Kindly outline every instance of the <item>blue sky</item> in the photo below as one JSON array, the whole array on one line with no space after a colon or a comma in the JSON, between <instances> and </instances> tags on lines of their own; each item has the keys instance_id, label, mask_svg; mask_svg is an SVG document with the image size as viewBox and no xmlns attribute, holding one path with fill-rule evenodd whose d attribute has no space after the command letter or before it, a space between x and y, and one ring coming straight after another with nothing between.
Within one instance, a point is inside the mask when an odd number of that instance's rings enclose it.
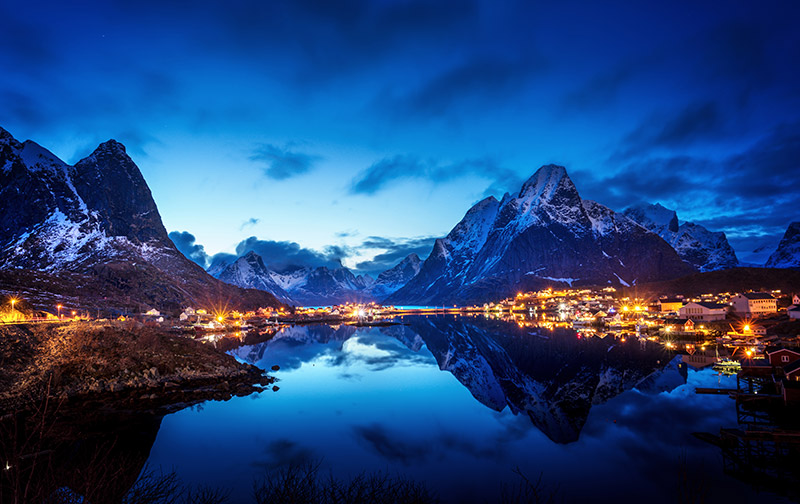
<instances>
[{"instance_id":1,"label":"blue sky","mask_svg":"<svg viewBox=\"0 0 800 504\"><path fill-rule=\"evenodd\" d=\"M434 239L447 233L474 202L489 194L512 192L543 163L564 164L582 195L618 210L638 202L659 202L678 211L678 217L726 232L740 257L764 243L775 246L789 222L800 219L796 178L800 153L800 5L794 1L549 2L391 1L156 1L52 2L5 0L0 6L0 124L19 139L33 139L71 163L90 153L97 144L112 137L124 143L149 184L165 224L183 250L205 263L215 254L255 250L273 254L266 261L348 265L363 271L379 271L412 251L426 255Z\"/></svg>"}]
</instances>

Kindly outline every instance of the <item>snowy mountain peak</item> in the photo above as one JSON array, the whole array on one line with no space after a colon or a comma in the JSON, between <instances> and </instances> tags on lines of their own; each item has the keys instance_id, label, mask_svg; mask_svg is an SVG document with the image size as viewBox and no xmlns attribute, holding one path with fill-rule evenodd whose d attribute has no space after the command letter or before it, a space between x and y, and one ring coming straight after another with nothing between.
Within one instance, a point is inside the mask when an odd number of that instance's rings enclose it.
<instances>
[{"instance_id":1,"label":"snowy mountain peak","mask_svg":"<svg viewBox=\"0 0 800 504\"><path fill-rule=\"evenodd\" d=\"M568 175L565 168L562 166L550 164L551 165L545 165L538 169L536 173L524 183L519 193L519 198L524 199L535 198L542 202L547 202L560 192L566 192L570 194L577 194L577 190Z\"/></svg>"},{"instance_id":2,"label":"snowy mountain peak","mask_svg":"<svg viewBox=\"0 0 800 504\"><path fill-rule=\"evenodd\" d=\"M735 267L739 262L724 233L720 232L713 232L700 225L690 222L679 223L676 212L657 203L650 205L642 205L629 207L622 213L627 217L660 236L674 248L681 258L701 271L711 271Z\"/></svg>"},{"instance_id":3,"label":"snowy mountain peak","mask_svg":"<svg viewBox=\"0 0 800 504\"><path fill-rule=\"evenodd\" d=\"M800 221L790 223L776 250L767 261L766 266L774 268L789 268L800 269Z\"/></svg>"},{"instance_id":4,"label":"snowy mountain peak","mask_svg":"<svg viewBox=\"0 0 800 504\"><path fill-rule=\"evenodd\" d=\"M676 212L663 206L659 203L647 205L646 204L628 207L623 213L627 216L648 229L659 234L666 229L672 232L678 232L679 223Z\"/></svg>"},{"instance_id":5,"label":"snowy mountain peak","mask_svg":"<svg viewBox=\"0 0 800 504\"><path fill-rule=\"evenodd\" d=\"M437 239L430 255L423 264L418 275L385 301L400 304L427 304L481 302L505 296L519 288L528 288L557 280L569 283L579 280L584 284L622 283L621 278L639 282L676 277L693 271L662 238L602 205L582 200L564 166L547 165L540 168L522 187L517 195L506 195L500 203L490 198L475 205L444 239Z\"/></svg>"}]
</instances>

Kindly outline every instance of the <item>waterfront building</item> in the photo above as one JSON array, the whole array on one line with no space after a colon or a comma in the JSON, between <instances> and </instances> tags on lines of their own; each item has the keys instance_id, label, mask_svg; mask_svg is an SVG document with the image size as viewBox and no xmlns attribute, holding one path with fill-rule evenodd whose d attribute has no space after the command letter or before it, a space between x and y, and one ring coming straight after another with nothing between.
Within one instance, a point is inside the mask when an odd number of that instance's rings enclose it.
<instances>
[{"instance_id":1,"label":"waterfront building","mask_svg":"<svg viewBox=\"0 0 800 504\"><path fill-rule=\"evenodd\" d=\"M758 316L770 314L777 312L777 301L775 297L768 293L762 292L747 292L749 293L737 294L731 298L730 303L736 313L747 316Z\"/></svg>"}]
</instances>

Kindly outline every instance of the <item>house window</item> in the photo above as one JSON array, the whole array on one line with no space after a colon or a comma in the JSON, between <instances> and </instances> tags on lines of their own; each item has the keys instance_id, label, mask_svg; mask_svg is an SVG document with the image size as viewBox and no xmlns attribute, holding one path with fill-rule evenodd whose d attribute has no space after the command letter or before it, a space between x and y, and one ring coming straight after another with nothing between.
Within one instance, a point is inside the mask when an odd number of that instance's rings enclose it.
<instances>
[{"instance_id":1,"label":"house window","mask_svg":"<svg viewBox=\"0 0 800 504\"><path fill-rule=\"evenodd\" d=\"M787 355L782 355L781 357L781 361L785 363L789 362L789 356Z\"/></svg>"}]
</instances>

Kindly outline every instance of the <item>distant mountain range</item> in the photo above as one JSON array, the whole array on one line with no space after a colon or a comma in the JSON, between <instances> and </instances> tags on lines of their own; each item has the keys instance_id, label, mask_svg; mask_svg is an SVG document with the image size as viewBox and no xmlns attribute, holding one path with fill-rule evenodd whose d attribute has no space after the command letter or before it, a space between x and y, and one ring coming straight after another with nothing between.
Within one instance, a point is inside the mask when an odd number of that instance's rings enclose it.
<instances>
[{"instance_id":1,"label":"distant mountain range","mask_svg":"<svg viewBox=\"0 0 800 504\"><path fill-rule=\"evenodd\" d=\"M348 269L343 267L332 269L326 267L308 268L292 268L280 271L275 271L266 266L262 257L251 251L229 264L216 265L209 272L221 280L241 287L261 289L271 293L283 302L308 306L337 304L344 302L359 302L379 300L384 298L407 283L419 270L421 262L417 254L411 254L394 267L382 273L375 279L367 275L355 275Z\"/></svg>"},{"instance_id":2,"label":"distant mountain range","mask_svg":"<svg viewBox=\"0 0 800 504\"><path fill-rule=\"evenodd\" d=\"M21 293L45 306L62 301L77 306L155 307L176 309L187 304L234 304L240 306L268 306L280 302L302 305L326 305L349 301L381 301L393 304L463 304L493 300L524 290L556 285L601 285L624 286L669 280L696 272L707 272L734 267L739 263L725 236L690 222L679 223L676 212L657 204L629 208L620 214L598 203L582 199L565 169L555 165L542 166L515 194L506 194L500 202L492 196L475 204L445 238L438 239L424 262L414 253L375 278L355 274L346 268L294 267L270 268L270 260L251 252L229 263L216 264L208 273L182 255L168 237L147 184L122 144L111 140L100 145L92 154L71 167L34 141L19 142L0 127L0 293ZM794 222L767 263L767 267L800 268L800 223Z\"/></svg>"},{"instance_id":3,"label":"distant mountain range","mask_svg":"<svg viewBox=\"0 0 800 504\"><path fill-rule=\"evenodd\" d=\"M254 253L208 271L222 280L236 285L267 290L286 302L309 305L372 300L395 304L460 304L489 301L511 295L518 290L538 288L551 285L600 285L625 286L671 280L694 273L736 268L739 262L724 233L710 231L697 223L679 221L676 212L659 204L630 207L620 214L592 201L582 199L563 166L548 165L541 168L513 195L505 195L501 202L490 196L473 206L446 237L436 241L431 253L423 263L415 254L374 279L368 276L357 276L345 268L302 268L281 272L273 271ZM796 235L788 231L774 263L790 267L794 258L800 262Z\"/></svg>"},{"instance_id":4,"label":"distant mountain range","mask_svg":"<svg viewBox=\"0 0 800 504\"><path fill-rule=\"evenodd\" d=\"M89 156L70 166L46 149L31 141L19 142L0 127L0 290L8 293L23 292L35 302L53 311L52 302L62 302L73 307L100 306L104 307L178 309L190 304L207 306L223 304L245 307L278 305L274 296L260 290L244 290L216 280L180 253L168 237L152 195L138 168L127 154L124 146L113 140L103 143Z\"/></svg>"}]
</instances>

